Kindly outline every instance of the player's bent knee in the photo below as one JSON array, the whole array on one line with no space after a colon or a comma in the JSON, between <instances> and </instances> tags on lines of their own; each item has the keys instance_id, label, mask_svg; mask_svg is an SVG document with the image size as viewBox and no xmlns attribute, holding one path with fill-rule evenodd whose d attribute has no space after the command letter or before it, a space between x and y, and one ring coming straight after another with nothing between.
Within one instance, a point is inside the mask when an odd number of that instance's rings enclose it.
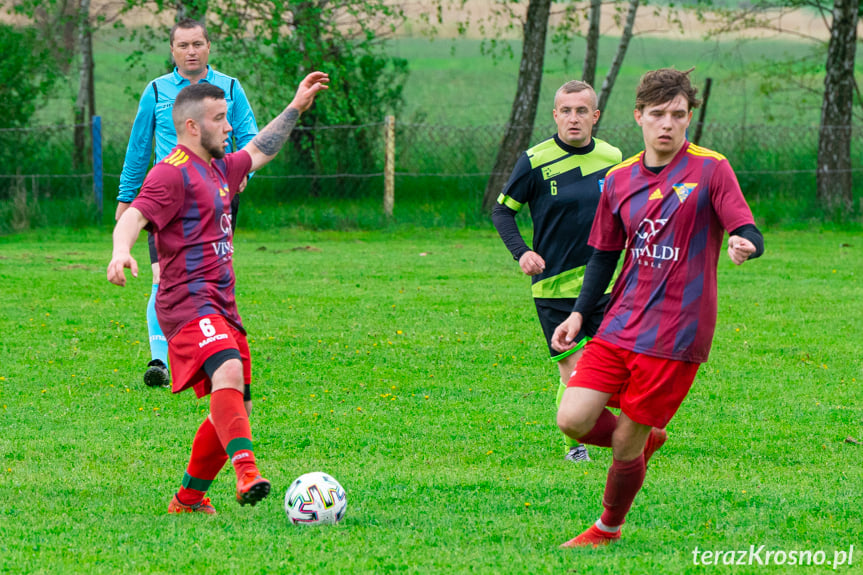
<instances>
[{"instance_id":1,"label":"player's bent knee","mask_svg":"<svg viewBox=\"0 0 863 575\"><path fill-rule=\"evenodd\" d=\"M577 439L587 434L592 428L595 423L596 417L577 409L568 409L562 404L557 413L557 424L561 431L569 437Z\"/></svg>"},{"instance_id":2,"label":"player's bent knee","mask_svg":"<svg viewBox=\"0 0 863 575\"><path fill-rule=\"evenodd\" d=\"M568 436L577 439L588 433L592 429L604 407L607 396L584 388L568 388L564 393L557 414L557 423L562 432Z\"/></svg>"}]
</instances>

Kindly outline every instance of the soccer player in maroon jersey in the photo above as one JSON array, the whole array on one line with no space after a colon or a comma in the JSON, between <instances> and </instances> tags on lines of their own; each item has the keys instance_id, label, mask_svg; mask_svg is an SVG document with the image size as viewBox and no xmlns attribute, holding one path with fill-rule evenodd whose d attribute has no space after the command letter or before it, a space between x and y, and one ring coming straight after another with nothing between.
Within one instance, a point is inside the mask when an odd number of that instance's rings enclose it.
<instances>
[{"instance_id":1,"label":"soccer player in maroon jersey","mask_svg":"<svg viewBox=\"0 0 863 575\"><path fill-rule=\"evenodd\" d=\"M613 459L602 501L604 511L597 522L562 547L595 546L618 540L624 519L644 481L648 459L666 441L665 427L689 391L700 364L707 360L717 318L717 268L724 232L729 231L727 254L736 265L763 254L763 240L727 159L719 153L692 144L685 139L693 109L700 104L687 72L664 68L646 73L638 85L634 115L643 132L645 150L608 171L589 239L594 252L586 267L581 293L570 316L555 330L551 345L562 352L572 347L586 312L608 287L621 251L626 251L622 271L615 283L605 317L594 339L587 344L558 409L558 425L567 435L588 444L612 448ZM621 407L617 417L606 406Z\"/></svg>"},{"instance_id":2,"label":"soccer player in maroon jersey","mask_svg":"<svg viewBox=\"0 0 863 575\"><path fill-rule=\"evenodd\" d=\"M252 445L249 421L251 369L248 344L235 301L235 279L232 262L231 201L249 172L263 167L279 152L295 125L300 114L310 108L318 92L327 88L328 74L315 71L304 78L287 108L238 152L225 155L227 135L231 132L224 90L209 83L192 84L179 92L171 112L178 136L178 145L149 172L139 194L120 218L114 230L112 259L107 268L108 280L121 287L126 283L124 268L129 268L135 278L139 269L130 252L142 228L156 234L156 247L162 268L161 284L156 303L157 316L168 341L174 394L192 387L199 398L210 394L210 413L199 428L193 441L190 460L180 488L168 506L168 513L199 512L212 514L216 512L205 492L229 458L237 475L236 500L242 505L254 505L269 494L271 485L258 471Z\"/></svg>"}]
</instances>

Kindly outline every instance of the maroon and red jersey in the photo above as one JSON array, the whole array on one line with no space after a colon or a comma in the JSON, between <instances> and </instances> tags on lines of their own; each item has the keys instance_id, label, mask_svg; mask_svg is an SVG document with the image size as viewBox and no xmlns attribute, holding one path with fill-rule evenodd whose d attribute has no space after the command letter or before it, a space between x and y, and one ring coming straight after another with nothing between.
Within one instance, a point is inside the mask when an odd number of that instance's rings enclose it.
<instances>
[{"instance_id":1,"label":"maroon and red jersey","mask_svg":"<svg viewBox=\"0 0 863 575\"><path fill-rule=\"evenodd\" d=\"M624 264L613 290L607 311L596 337L631 351L661 358L701 363L708 359L717 317L717 260L723 249L723 234L746 224L754 224L754 220L727 159L720 154L687 142L671 162L656 175L643 165L643 152L622 162L608 172L589 240L590 245L600 250L613 251L625 250Z\"/></svg>"},{"instance_id":2,"label":"maroon and red jersey","mask_svg":"<svg viewBox=\"0 0 863 575\"><path fill-rule=\"evenodd\" d=\"M235 277L232 264L231 200L251 168L251 157L244 151L228 154L224 158L207 163L184 146L179 145L149 172L139 194L132 203L149 222L147 229L155 233L158 258L161 268L161 279L156 301L156 311L161 328L169 340L188 322L209 314L217 314L224 317L245 335L235 301Z\"/></svg>"}]
</instances>

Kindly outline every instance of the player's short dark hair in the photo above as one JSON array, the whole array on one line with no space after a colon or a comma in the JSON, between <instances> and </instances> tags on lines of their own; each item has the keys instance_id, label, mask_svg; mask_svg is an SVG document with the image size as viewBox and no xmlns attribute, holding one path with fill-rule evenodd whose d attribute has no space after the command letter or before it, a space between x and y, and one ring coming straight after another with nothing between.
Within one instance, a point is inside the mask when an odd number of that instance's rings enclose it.
<instances>
[{"instance_id":1,"label":"player's short dark hair","mask_svg":"<svg viewBox=\"0 0 863 575\"><path fill-rule=\"evenodd\" d=\"M184 18L177 22L171 29L169 35L169 42L172 47L173 45L175 33L178 29L188 29L201 28L203 32L204 37L207 42L210 42L210 40L206 26L200 21L189 18Z\"/></svg>"},{"instance_id":2,"label":"player's short dark hair","mask_svg":"<svg viewBox=\"0 0 863 575\"><path fill-rule=\"evenodd\" d=\"M640 111L647 106L663 104L670 102L679 95L683 95L686 99L690 110L699 107L702 101L696 97L698 89L691 85L689 74L695 68L685 71L680 71L669 68L663 68L645 73L641 78L636 93L636 103L635 108Z\"/></svg>"},{"instance_id":3,"label":"player's short dark hair","mask_svg":"<svg viewBox=\"0 0 863 575\"><path fill-rule=\"evenodd\" d=\"M556 108L557 99L561 94L578 93L587 90L592 94L593 109L597 109L597 97L594 88L589 83L579 80L572 80L565 83L556 91L554 99L554 107Z\"/></svg>"},{"instance_id":4,"label":"player's short dark hair","mask_svg":"<svg viewBox=\"0 0 863 575\"><path fill-rule=\"evenodd\" d=\"M172 119L178 132L186 119L190 118L198 122L202 120L203 107L202 104L205 99L212 99L216 100L225 99L225 93L222 88L206 82L201 82L184 87L180 92L175 100L172 111Z\"/></svg>"}]
</instances>

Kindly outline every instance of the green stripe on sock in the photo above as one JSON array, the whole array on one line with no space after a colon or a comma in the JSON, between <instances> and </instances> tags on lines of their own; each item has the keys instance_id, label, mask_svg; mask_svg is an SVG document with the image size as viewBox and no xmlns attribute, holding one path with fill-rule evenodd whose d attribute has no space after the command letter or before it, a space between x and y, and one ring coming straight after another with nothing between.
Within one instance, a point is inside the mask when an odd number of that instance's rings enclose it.
<instances>
[{"instance_id":1,"label":"green stripe on sock","mask_svg":"<svg viewBox=\"0 0 863 575\"><path fill-rule=\"evenodd\" d=\"M213 480L206 480L193 477L187 472L185 472L182 482L182 486L185 488L203 492L207 492Z\"/></svg>"},{"instance_id":2,"label":"green stripe on sock","mask_svg":"<svg viewBox=\"0 0 863 575\"><path fill-rule=\"evenodd\" d=\"M226 448L226 451L229 457L232 458L236 452L243 450L253 451L253 448L251 439L239 437L240 438L235 438L230 441Z\"/></svg>"}]
</instances>

